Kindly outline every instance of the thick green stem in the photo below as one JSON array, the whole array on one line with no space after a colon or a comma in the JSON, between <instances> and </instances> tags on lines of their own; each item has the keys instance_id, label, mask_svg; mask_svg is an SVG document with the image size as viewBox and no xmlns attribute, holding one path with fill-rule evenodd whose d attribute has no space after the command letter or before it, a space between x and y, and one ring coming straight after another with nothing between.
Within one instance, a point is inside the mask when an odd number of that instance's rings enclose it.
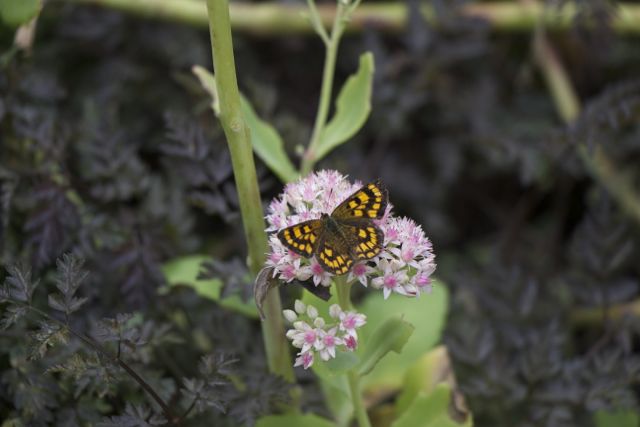
<instances>
[{"instance_id":1,"label":"thick green stem","mask_svg":"<svg viewBox=\"0 0 640 427\"><path fill-rule=\"evenodd\" d=\"M301 175L305 176L311 171L316 160L316 153L322 132L327 121L331 100L336 61L339 44L339 42L344 30L345 20L343 15L345 10L343 5L339 3L334 22L330 38L326 44L326 53L325 60L319 105L313 130L309 145L303 157L301 167Z\"/></svg>"},{"instance_id":2,"label":"thick green stem","mask_svg":"<svg viewBox=\"0 0 640 427\"><path fill-rule=\"evenodd\" d=\"M460 13L465 17L485 19L495 31L531 31L540 20L544 20L545 28L552 30L570 29L577 12L573 4L568 4L560 9L547 7L538 4L526 9L516 2L495 1L487 2L469 3L460 8ZM239 2L231 5L231 22L235 30L259 35L312 34L314 29L311 23L305 17L306 7L301 5L286 4L266 1L261 3L245 3ZM160 19L184 23L192 26L206 28L208 23L204 2L197 0L55 0L61 2L94 4L154 19ZM350 19L346 31L362 31L366 28L384 32L398 33L406 30L408 21L406 4L402 2L382 2L380 3L366 3L358 7ZM616 12L612 18L612 27L617 33L640 34L640 5L631 3L617 3ZM318 6L318 12L322 25L328 28L334 20L337 8L328 4ZM438 25L437 17L431 5L423 4L421 9L425 17L431 25Z\"/></svg>"},{"instance_id":3,"label":"thick green stem","mask_svg":"<svg viewBox=\"0 0 640 427\"><path fill-rule=\"evenodd\" d=\"M215 75L220 107L219 118L225 133L230 152L246 240L248 247L250 270L255 277L264 264L267 247L267 238L249 131L240 107L240 96L236 76L228 4L228 0L207 0L208 13ZM266 318L262 325L263 336L270 370L290 380L294 379L288 344L285 337L281 311L281 303L277 292L270 292L265 301L264 306Z\"/></svg>"},{"instance_id":4,"label":"thick green stem","mask_svg":"<svg viewBox=\"0 0 640 427\"><path fill-rule=\"evenodd\" d=\"M352 306L350 298L351 284L347 283L346 276L336 276L334 279L334 284L336 291L339 306L344 310L351 310Z\"/></svg>"}]
</instances>

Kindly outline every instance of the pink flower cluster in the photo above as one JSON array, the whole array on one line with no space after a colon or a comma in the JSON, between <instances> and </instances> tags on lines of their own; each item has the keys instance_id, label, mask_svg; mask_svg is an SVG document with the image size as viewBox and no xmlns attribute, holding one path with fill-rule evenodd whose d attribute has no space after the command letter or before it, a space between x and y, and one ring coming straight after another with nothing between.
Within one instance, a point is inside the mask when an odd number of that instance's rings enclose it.
<instances>
[{"instance_id":1,"label":"pink flower cluster","mask_svg":"<svg viewBox=\"0 0 640 427\"><path fill-rule=\"evenodd\" d=\"M366 316L358 313L349 311L345 312L336 304L332 305L329 310L330 317L334 320L330 323L326 322L324 318L320 317L316 308L311 305L305 305L301 300L295 300L295 310L283 310L284 317L293 324L293 329L289 329L286 334L287 338L291 340L294 347L300 349L293 367L302 366L307 370L314 362L316 351L324 362L336 356L336 349L341 347L346 350L351 351L355 350L357 346L357 329L366 324ZM305 317L308 321L300 320Z\"/></svg>"},{"instance_id":2,"label":"pink flower cluster","mask_svg":"<svg viewBox=\"0 0 640 427\"><path fill-rule=\"evenodd\" d=\"M370 285L376 289L382 289L385 299L393 292L407 296L417 296L424 292L429 292L432 286L430 277L436 267L432 245L420 226L410 219L396 217L391 214L392 207L390 203L382 219L375 221L384 234L383 250L373 259L355 264L348 275L348 282L358 281L366 287ZM336 171L318 171L286 187L282 195L271 202L266 219L268 223L267 232L274 232L303 221L320 218L322 213L331 213L338 205L361 187L361 182L350 183L347 178ZM274 269L274 276L285 282L290 282L295 279L302 281L312 279L315 285L330 286L333 275L323 269L314 257L307 259L289 251L273 233L269 241L271 251L266 264Z\"/></svg>"}]
</instances>

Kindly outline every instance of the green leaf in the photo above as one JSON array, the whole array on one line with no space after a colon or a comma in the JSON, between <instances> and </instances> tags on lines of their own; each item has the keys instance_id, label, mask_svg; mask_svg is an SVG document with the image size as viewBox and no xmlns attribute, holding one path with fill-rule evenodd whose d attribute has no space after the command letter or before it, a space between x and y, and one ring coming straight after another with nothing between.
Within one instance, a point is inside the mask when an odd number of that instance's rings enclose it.
<instances>
[{"instance_id":1,"label":"green leaf","mask_svg":"<svg viewBox=\"0 0 640 427\"><path fill-rule=\"evenodd\" d=\"M616 411L599 411L595 413L595 425L598 427L636 427L640 426L640 416L637 411L625 410L620 410Z\"/></svg>"},{"instance_id":2,"label":"green leaf","mask_svg":"<svg viewBox=\"0 0 640 427\"><path fill-rule=\"evenodd\" d=\"M221 306L238 312L248 317L258 318L258 311L253 301L244 302L238 295L233 295L225 298L221 298L222 281L218 279L211 279L203 280L197 278L201 263L209 259L207 255L190 255L188 256L180 257L169 261L162 266L162 270L169 287L160 289L160 293L165 293L169 292L171 287L182 286L187 286L193 288L196 293L205 298L215 301Z\"/></svg>"},{"instance_id":3,"label":"green leaf","mask_svg":"<svg viewBox=\"0 0 640 427\"><path fill-rule=\"evenodd\" d=\"M41 7L41 0L0 0L0 18L8 27L17 27L28 22L37 15Z\"/></svg>"},{"instance_id":4,"label":"green leaf","mask_svg":"<svg viewBox=\"0 0 640 427\"><path fill-rule=\"evenodd\" d=\"M285 426L308 427L335 427L334 423L329 420L317 416L312 414L307 414L303 415L299 414L287 414L283 415L272 415L260 418L257 422L255 427L280 427Z\"/></svg>"},{"instance_id":5,"label":"green leaf","mask_svg":"<svg viewBox=\"0 0 640 427\"><path fill-rule=\"evenodd\" d=\"M390 352L400 353L414 330L414 326L398 317L394 317L387 320L377 328L371 337L367 339L365 349L362 356L362 362L358 370L359 375L365 375L372 371L378 362Z\"/></svg>"},{"instance_id":6,"label":"green leaf","mask_svg":"<svg viewBox=\"0 0 640 427\"><path fill-rule=\"evenodd\" d=\"M347 426L353 415L353 405L350 397L350 393L346 375L336 376L336 380L333 384L320 378L320 384L325 400L325 402L332 415L332 417L335 421L337 426Z\"/></svg>"},{"instance_id":7,"label":"green leaf","mask_svg":"<svg viewBox=\"0 0 640 427\"><path fill-rule=\"evenodd\" d=\"M424 355L407 370L404 379L399 396L397 397L395 407L396 414L400 414L406 411L416 397L422 392L428 394L432 392L439 383L453 381L453 372L446 347L441 345L435 348L428 353Z\"/></svg>"},{"instance_id":8,"label":"green leaf","mask_svg":"<svg viewBox=\"0 0 640 427\"><path fill-rule=\"evenodd\" d=\"M296 180L299 175L295 169L284 149L283 141L277 131L269 124L258 117L248 100L243 96L241 96L241 108L250 132L250 136L253 148L256 154L271 170L275 174L279 177L282 182L288 182Z\"/></svg>"},{"instance_id":9,"label":"green leaf","mask_svg":"<svg viewBox=\"0 0 640 427\"><path fill-rule=\"evenodd\" d=\"M250 133L250 137L253 149L257 156L284 182L289 182L297 179L299 175L291 162L284 149L284 145L282 139L277 131L268 123L258 117L250 103L245 97L241 95L241 109ZM192 71L196 76L205 90L212 98L212 102L211 106L216 116L220 114L220 109L215 78L208 70L200 66L194 66Z\"/></svg>"},{"instance_id":10,"label":"green leaf","mask_svg":"<svg viewBox=\"0 0 640 427\"><path fill-rule=\"evenodd\" d=\"M367 323L362 329L362 341L367 347L373 332L388 319L401 314L404 320L415 327L413 336L404 347L401 354L391 353L378 362L374 370L363 378L362 382L365 389L379 386L399 388L406 372L415 362L434 347L439 341L445 321L448 303L448 295L446 286L438 280L431 294L425 294L417 298L408 298L394 293L385 301L381 292L371 292L357 311L367 314Z\"/></svg>"},{"instance_id":11,"label":"green leaf","mask_svg":"<svg viewBox=\"0 0 640 427\"><path fill-rule=\"evenodd\" d=\"M463 422L458 422L452 419L449 412L451 393L449 386L445 384L439 384L430 395L423 393L419 394L408 409L390 426L393 427L471 427L473 423L470 415Z\"/></svg>"},{"instance_id":12,"label":"green leaf","mask_svg":"<svg viewBox=\"0 0 640 427\"><path fill-rule=\"evenodd\" d=\"M336 376L340 376L358 364L360 359L354 352L336 351L336 357L325 362L318 358L313 366L315 372L319 377L327 379Z\"/></svg>"},{"instance_id":13,"label":"green leaf","mask_svg":"<svg viewBox=\"0 0 640 427\"><path fill-rule=\"evenodd\" d=\"M220 111L219 96L218 98L216 83L214 75L205 68L198 65L192 66L192 71L199 81L205 91L210 95L212 100L211 107L215 115L219 117Z\"/></svg>"},{"instance_id":14,"label":"green leaf","mask_svg":"<svg viewBox=\"0 0 640 427\"><path fill-rule=\"evenodd\" d=\"M339 93L336 104L336 111L332 119L328 122L321 135L316 154L316 160L320 160L336 147L351 138L364 124L371 110L371 99L374 68L374 61L372 52L368 52L361 55L358 71L347 80Z\"/></svg>"}]
</instances>

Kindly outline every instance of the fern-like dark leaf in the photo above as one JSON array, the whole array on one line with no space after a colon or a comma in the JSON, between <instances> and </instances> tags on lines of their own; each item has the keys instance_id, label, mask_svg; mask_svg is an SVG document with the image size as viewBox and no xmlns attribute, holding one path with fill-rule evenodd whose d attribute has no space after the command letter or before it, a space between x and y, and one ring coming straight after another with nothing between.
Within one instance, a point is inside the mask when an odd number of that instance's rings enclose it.
<instances>
[{"instance_id":1,"label":"fern-like dark leaf","mask_svg":"<svg viewBox=\"0 0 640 427\"><path fill-rule=\"evenodd\" d=\"M21 263L11 265L7 266L7 271L9 275L5 280L4 287L4 297L29 304L31 303L34 291L39 286L39 279L32 280L32 274L30 268Z\"/></svg>"},{"instance_id":2,"label":"fern-like dark leaf","mask_svg":"<svg viewBox=\"0 0 640 427\"><path fill-rule=\"evenodd\" d=\"M115 416L109 418L102 421L97 424L98 427L152 427L166 424L167 420L159 414L155 414L149 407L140 405L133 405L128 403L123 415Z\"/></svg>"},{"instance_id":3,"label":"fern-like dark leaf","mask_svg":"<svg viewBox=\"0 0 640 427\"><path fill-rule=\"evenodd\" d=\"M76 297L75 295L88 273L82 269L84 261L66 253L61 259L57 260L57 269L56 286L59 291L58 293L50 294L48 298L49 306L54 309L63 312L67 317L72 313L78 310L88 299L85 297Z\"/></svg>"}]
</instances>

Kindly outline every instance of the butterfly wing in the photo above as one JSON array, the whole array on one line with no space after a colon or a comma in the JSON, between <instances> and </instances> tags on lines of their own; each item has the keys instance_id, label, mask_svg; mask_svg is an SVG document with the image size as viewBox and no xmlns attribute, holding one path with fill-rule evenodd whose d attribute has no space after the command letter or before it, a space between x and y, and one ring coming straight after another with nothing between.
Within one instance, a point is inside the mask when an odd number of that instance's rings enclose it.
<instances>
[{"instance_id":1,"label":"butterfly wing","mask_svg":"<svg viewBox=\"0 0 640 427\"><path fill-rule=\"evenodd\" d=\"M331 215L335 219L342 220L358 218L377 219L381 218L384 214L388 203L388 196L387 191L382 185L380 180L375 180L363 186L339 205L335 209Z\"/></svg>"},{"instance_id":2,"label":"butterfly wing","mask_svg":"<svg viewBox=\"0 0 640 427\"><path fill-rule=\"evenodd\" d=\"M322 220L317 219L302 222L286 228L278 232L277 237L288 249L304 257L311 257L315 251L321 236L322 228L323 224Z\"/></svg>"},{"instance_id":3,"label":"butterfly wing","mask_svg":"<svg viewBox=\"0 0 640 427\"><path fill-rule=\"evenodd\" d=\"M348 242L349 247L352 248L353 255L356 259L361 260L371 259L380 253L384 237L382 230L369 220L361 219L352 219L350 220L337 220L345 238Z\"/></svg>"},{"instance_id":4,"label":"butterfly wing","mask_svg":"<svg viewBox=\"0 0 640 427\"><path fill-rule=\"evenodd\" d=\"M333 231L327 230L326 229L317 247L315 255L318 262L325 270L336 275L341 275L347 273L352 266L354 261L353 252L348 243L343 239L341 235Z\"/></svg>"}]
</instances>

